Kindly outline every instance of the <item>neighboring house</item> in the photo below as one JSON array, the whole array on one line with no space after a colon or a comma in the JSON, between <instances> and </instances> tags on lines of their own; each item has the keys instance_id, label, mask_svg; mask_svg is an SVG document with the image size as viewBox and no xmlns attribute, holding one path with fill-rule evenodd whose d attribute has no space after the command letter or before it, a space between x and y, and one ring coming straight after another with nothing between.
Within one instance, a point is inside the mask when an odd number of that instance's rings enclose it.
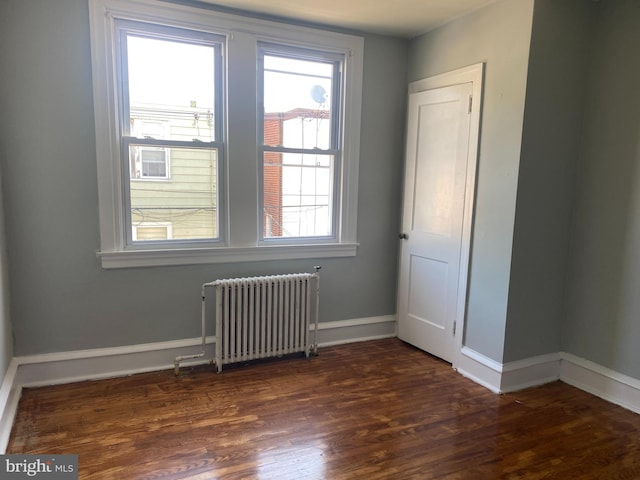
<instances>
[{"instance_id":1,"label":"neighboring house","mask_svg":"<svg viewBox=\"0 0 640 480\"><path fill-rule=\"evenodd\" d=\"M212 238L217 237L217 186L216 182L217 156L215 150L177 149L138 145L130 147L130 183L132 234L133 240L152 240ZM150 106L131 105L131 132L133 137L144 138L186 140L198 139L204 142L213 138L213 116L210 111L193 106L180 110L174 107L170 110L156 105Z\"/></svg>"}]
</instances>

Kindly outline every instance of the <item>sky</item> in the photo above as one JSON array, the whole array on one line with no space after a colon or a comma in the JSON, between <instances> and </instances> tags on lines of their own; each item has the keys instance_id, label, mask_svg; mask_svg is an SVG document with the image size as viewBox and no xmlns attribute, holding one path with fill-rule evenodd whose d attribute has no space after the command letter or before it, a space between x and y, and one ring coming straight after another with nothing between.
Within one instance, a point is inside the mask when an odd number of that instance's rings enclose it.
<instances>
[{"instance_id":1,"label":"sky","mask_svg":"<svg viewBox=\"0 0 640 480\"><path fill-rule=\"evenodd\" d=\"M127 39L128 45L129 92L131 104L148 104L189 107L194 103L198 108L213 109L214 89L214 46L198 45L129 35ZM327 106L331 89L331 64L269 56L265 56L265 92L265 111L270 112L284 112L298 107L316 109L321 107L312 91L315 87L320 86L326 92Z\"/></svg>"}]
</instances>

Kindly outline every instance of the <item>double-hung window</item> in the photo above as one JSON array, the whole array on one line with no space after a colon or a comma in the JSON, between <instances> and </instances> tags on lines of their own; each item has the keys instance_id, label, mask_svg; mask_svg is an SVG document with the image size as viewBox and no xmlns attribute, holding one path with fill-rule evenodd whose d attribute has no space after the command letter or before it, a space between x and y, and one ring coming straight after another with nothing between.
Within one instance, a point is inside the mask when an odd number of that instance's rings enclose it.
<instances>
[{"instance_id":1,"label":"double-hung window","mask_svg":"<svg viewBox=\"0 0 640 480\"><path fill-rule=\"evenodd\" d=\"M221 120L222 87L221 64L224 37L184 29L118 19L115 23L117 96L121 114L119 125L120 139L120 161L122 167L125 246L147 248L159 245L194 244L216 241L219 237L218 206L220 159L223 150ZM158 235L134 236L134 229L149 223L172 225L172 238L159 228Z\"/></svg>"},{"instance_id":2,"label":"double-hung window","mask_svg":"<svg viewBox=\"0 0 640 480\"><path fill-rule=\"evenodd\" d=\"M90 0L101 247L99 254L104 268L259 260L351 256L356 254L356 219L363 43L362 38L155 0Z\"/></svg>"},{"instance_id":3,"label":"double-hung window","mask_svg":"<svg viewBox=\"0 0 640 480\"><path fill-rule=\"evenodd\" d=\"M259 89L262 118L262 149L263 203L262 230L264 240L279 239L327 241L335 239L336 230L334 206L339 203L336 175L340 170L340 83L341 57L319 52L261 43L259 53L259 61L262 85Z\"/></svg>"}]
</instances>

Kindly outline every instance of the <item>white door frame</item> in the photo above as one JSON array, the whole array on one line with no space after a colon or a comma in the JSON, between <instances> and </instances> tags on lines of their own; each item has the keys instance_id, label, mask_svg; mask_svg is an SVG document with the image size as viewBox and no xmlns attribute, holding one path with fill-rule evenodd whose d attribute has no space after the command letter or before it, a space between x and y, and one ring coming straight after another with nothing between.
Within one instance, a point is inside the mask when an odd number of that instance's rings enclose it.
<instances>
[{"instance_id":1,"label":"white door frame","mask_svg":"<svg viewBox=\"0 0 640 480\"><path fill-rule=\"evenodd\" d=\"M467 161L467 172L465 190L459 277L458 284L458 292L456 321L456 331L454 337L454 346L452 358L452 367L457 368L461 358L465 328L466 314L466 305L468 286L468 276L473 222L476 179L482 99L482 86L484 75L484 62L472 65L438 75L415 81L409 84L409 94L465 83L472 83L472 97L469 139L469 147Z\"/></svg>"}]
</instances>

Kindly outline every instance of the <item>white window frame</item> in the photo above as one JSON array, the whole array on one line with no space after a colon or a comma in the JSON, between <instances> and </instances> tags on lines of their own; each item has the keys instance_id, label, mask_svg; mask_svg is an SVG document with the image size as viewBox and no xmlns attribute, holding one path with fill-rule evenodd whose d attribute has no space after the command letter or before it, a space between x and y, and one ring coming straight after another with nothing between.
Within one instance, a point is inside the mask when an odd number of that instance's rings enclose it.
<instances>
[{"instance_id":1,"label":"white window frame","mask_svg":"<svg viewBox=\"0 0 640 480\"><path fill-rule=\"evenodd\" d=\"M219 12L209 8L199 8L153 0L89 0L96 138L100 229L100 257L103 268L169 265L355 256L357 248L357 210L363 59L364 41L362 37ZM196 242L174 246L167 242L156 247L134 248L127 244L123 195L122 166L117 128L119 117L116 78L114 25L117 18L202 31L226 36L225 66L226 72L226 123L228 135L221 165L228 165L219 181L223 190L218 205L221 228L220 242L208 244ZM257 48L259 42L275 43L344 55L342 121L342 160L339 178L340 204L337 209L336 236L332 243L318 242L275 244L260 242L259 177L257 162L263 160L259 157L257 99ZM254 62L235 61L249 56Z\"/></svg>"}]
</instances>

